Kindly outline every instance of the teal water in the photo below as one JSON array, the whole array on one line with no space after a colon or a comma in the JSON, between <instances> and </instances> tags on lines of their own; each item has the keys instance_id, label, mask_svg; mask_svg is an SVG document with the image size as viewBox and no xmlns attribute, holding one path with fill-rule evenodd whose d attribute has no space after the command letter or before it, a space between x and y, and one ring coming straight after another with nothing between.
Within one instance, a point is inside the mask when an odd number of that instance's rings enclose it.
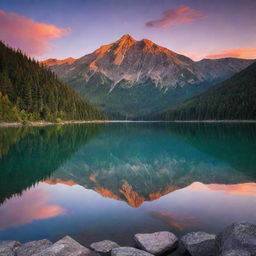
<instances>
[{"instance_id":1,"label":"teal water","mask_svg":"<svg viewBox=\"0 0 256 256\"><path fill-rule=\"evenodd\" d=\"M133 234L140 232L150 232L164 230L169 230L180 236L190 231L200 230L217 233L227 225L235 221L247 221L256 223L256 124L219 124L131 123L117 123L115 124L91 124L39 127L0 128L0 240L14 240L27 241L45 238L55 241L65 235L69 235L87 246L92 242L104 239L114 240L123 245L133 245Z\"/></svg>"}]
</instances>

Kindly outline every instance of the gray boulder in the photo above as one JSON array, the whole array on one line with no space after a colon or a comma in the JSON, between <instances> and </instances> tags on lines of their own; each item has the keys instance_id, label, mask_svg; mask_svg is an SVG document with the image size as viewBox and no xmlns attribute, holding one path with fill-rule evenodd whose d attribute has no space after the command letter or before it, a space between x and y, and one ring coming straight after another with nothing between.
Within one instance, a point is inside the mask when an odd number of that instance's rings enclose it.
<instances>
[{"instance_id":1,"label":"gray boulder","mask_svg":"<svg viewBox=\"0 0 256 256\"><path fill-rule=\"evenodd\" d=\"M87 248L81 245L69 236L65 236L65 237L55 243L49 247L42 251L32 255L35 256L94 256L98 255Z\"/></svg>"},{"instance_id":2,"label":"gray boulder","mask_svg":"<svg viewBox=\"0 0 256 256\"><path fill-rule=\"evenodd\" d=\"M91 249L103 255L107 255L110 254L111 250L115 248L120 247L118 244L112 241L108 240L104 240L102 241L93 243L90 245L90 249Z\"/></svg>"},{"instance_id":3,"label":"gray boulder","mask_svg":"<svg viewBox=\"0 0 256 256\"><path fill-rule=\"evenodd\" d=\"M153 255L147 252L137 249L136 249L132 247L117 247L119 248L114 248L111 252L111 256L153 256Z\"/></svg>"},{"instance_id":4,"label":"gray boulder","mask_svg":"<svg viewBox=\"0 0 256 256\"><path fill-rule=\"evenodd\" d=\"M235 250L243 250L249 252L252 256L256 256L256 225L248 223L234 223L229 226L222 232L218 235L217 240L220 250L222 254L226 252L226 251Z\"/></svg>"},{"instance_id":5,"label":"gray boulder","mask_svg":"<svg viewBox=\"0 0 256 256\"><path fill-rule=\"evenodd\" d=\"M35 241L34 241L22 244L22 245L18 247L15 251L17 256L30 256L34 254L38 253L51 246L52 244L53 243L46 239L41 240Z\"/></svg>"},{"instance_id":6,"label":"gray boulder","mask_svg":"<svg viewBox=\"0 0 256 256\"><path fill-rule=\"evenodd\" d=\"M203 232L192 232L187 234L181 238L181 245L193 256L213 256L218 255L218 250L216 242L216 235Z\"/></svg>"},{"instance_id":7,"label":"gray boulder","mask_svg":"<svg viewBox=\"0 0 256 256\"><path fill-rule=\"evenodd\" d=\"M163 232L148 233L142 234L135 234L134 238L139 248L140 248L150 253L155 255L159 255L171 250L173 250L177 247L178 239L173 233L165 231L161 231Z\"/></svg>"},{"instance_id":8,"label":"gray boulder","mask_svg":"<svg viewBox=\"0 0 256 256\"><path fill-rule=\"evenodd\" d=\"M15 251L21 244L20 242L16 241L3 241L1 242L0 243L0 256L13 256L15 255Z\"/></svg>"},{"instance_id":9,"label":"gray boulder","mask_svg":"<svg viewBox=\"0 0 256 256\"><path fill-rule=\"evenodd\" d=\"M222 255L221 253L221 256L251 256L251 252L250 254L248 251L236 249L236 250L225 251Z\"/></svg>"}]
</instances>

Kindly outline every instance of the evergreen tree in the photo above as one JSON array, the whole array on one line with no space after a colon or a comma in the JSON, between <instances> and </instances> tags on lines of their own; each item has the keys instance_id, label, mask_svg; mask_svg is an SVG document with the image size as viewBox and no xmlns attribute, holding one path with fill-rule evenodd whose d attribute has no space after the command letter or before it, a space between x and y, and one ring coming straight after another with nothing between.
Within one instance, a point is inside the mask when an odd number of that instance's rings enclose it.
<instances>
[{"instance_id":1,"label":"evergreen tree","mask_svg":"<svg viewBox=\"0 0 256 256\"><path fill-rule=\"evenodd\" d=\"M59 81L54 73L33 59L29 58L19 50L11 49L0 42L0 121L20 121L47 120L51 121L62 120L86 120L105 119L105 115L100 111L94 107L88 102L80 98L76 92L66 84Z\"/></svg>"},{"instance_id":2,"label":"evergreen tree","mask_svg":"<svg viewBox=\"0 0 256 256\"><path fill-rule=\"evenodd\" d=\"M249 67L223 82L212 87L205 92L199 95L187 100L180 105L148 117L149 119L166 120L243 120L256 120L256 62L249 66Z\"/></svg>"}]
</instances>

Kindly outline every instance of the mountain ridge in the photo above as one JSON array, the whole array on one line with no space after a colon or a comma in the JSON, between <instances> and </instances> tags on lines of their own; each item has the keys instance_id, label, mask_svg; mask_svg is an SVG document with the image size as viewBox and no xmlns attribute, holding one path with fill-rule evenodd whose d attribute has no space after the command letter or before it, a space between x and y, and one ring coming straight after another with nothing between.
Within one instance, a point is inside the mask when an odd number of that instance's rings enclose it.
<instances>
[{"instance_id":1,"label":"mountain ridge","mask_svg":"<svg viewBox=\"0 0 256 256\"><path fill-rule=\"evenodd\" d=\"M204 92L187 100L178 106L171 108L155 115L154 119L169 120L213 120L211 119L220 120L231 120L235 119L240 120L256 120L256 114L255 100L256 94L256 62L245 69L226 80L210 88Z\"/></svg>"},{"instance_id":2,"label":"mountain ridge","mask_svg":"<svg viewBox=\"0 0 256 256\"><path fill-rule=\"evenodd\" d=\"M119 82L122 78L129 81L138 82L140 74L136 73L136 77L135 75L131 77L131 74L127 73L123 76L119 76L107 73L106 70L102 70L102 63L99 62L113 51L114 55L110 56L113 58L113 63L108 63L120 66L124 60L124 55L133 47L139 47L142 52L157 54L167 54L176 65L185 65L188 71L190 72L195 75L195 81L188 79L187 83L191 84L192 83L204 81L206 76L204 73L204 65L209 65L213 66L213 62L220 65L224 62L228 67L229 69L234 71L234 73L238 72L241 68L237 67L239 62L248 63L252 63L254 60L235 58L207 59L207 58L198 61L194 61L184 55L179 54L164 47L158 45L148 39L136 40L129 34L126 34L118 40L109 44L103 45L91 53L85 55L77 59L70 57L62 60L54 59L48 59L41 62L48 66L53 66L52 69L58 73L58 66L65 64L70 64L70 68L71 70L75 69L77 64L83 64L84 66L88 65L88 71L101 72L115 83ZM151 76L152 70L149 70L148 78L150 78L158 84L159 80L155 75ZM163 86L177 85L169 81L162 81ZM210 75L211 80L219 77L221 75ZM86 79L90 79L92 74L89 74ZM188 66L192 64L196 65L194 67ZM184 73L180 73L181 77L184 76ZM116 69L114 73L119 73ZM198 72L197 76L193 73ZM76 64L72 65L75 61ZM230 62L236 62L231 64ZM165 63L159 63L164 65ZM56 69L53 67L56 66Z\"/></svg>"},{"instance_id":3,"label":"mountain ridge","mask_svg":"<svg viewBox=\"0 0 256 256\"><path fill-rule=\"evenodd\" d=\"M87 98L95 105L109 114L110 118L133 119L154 112L163 110L171 106L178 104L186 99L199 93L216 83L225 80L254 62L254 60L250 60L231 58L218 59L214 60L210 59L205 59L196 62L186 56L178 54L147 39L143 39L139 41L135 40L132 36L126 34L113 43L101 46L93 52L85 55L70 63L62 63L61 64L48 66L60 79L69 84L79 92L81 96Z\"/></svg>"},{"instance_id":4,"label":"mountain ridge","mask_svg":"<svg viewBox=\"0 0 256 256\"><path fill-rule=\"evenodd\" d=\"M40 62L46 66L51 66L64 64L69 63L73 63L76 59L71 57L67 57L69 58L62 59L50 58Z\"/></svg>"},{"instance_id":5,"label":"mountain ridge","mask_svg":"<svg viewBox=\"0 0 256 256\"><path fill-rule=\"evenodd\" d=\"M188 67L192 60L182 55L176 54L176 53L158 45L147 39L144 39L137 41L129 35L125 35L115 42L110 44L104 45L94 51L93 53L85 55L70 64L70 70L67 74L72 76L77 73L72 71L77 69L77 65L82 65L85 71L81 73L87 81L96 73L100 73L108 78L112 81L112 87L111 89L121 81L124 80L131 82L132 84L144 82L148 78L153 80L157 85L160 84L164 86L168 85L171 77L170 74L167 80L161 79L160 81L159 77L164 77L168 73L166 69L161 70L165 64L164 59L168 57L176 66L186 66L189 72L193 73L190 67ZM157 58L153 64L158 63L156 68L149 64L153 57ZM177 78L173 78L172 83L173 85L177 83ZM52 68L58 75L58 69ZM196 78L197 83L201 81L199 78ZM153 69L157 69L157 72L153 72ZM124 63L126 58L128 63ZM193 81L189 82L193 84Z\"/></svg>"}]
</instances>

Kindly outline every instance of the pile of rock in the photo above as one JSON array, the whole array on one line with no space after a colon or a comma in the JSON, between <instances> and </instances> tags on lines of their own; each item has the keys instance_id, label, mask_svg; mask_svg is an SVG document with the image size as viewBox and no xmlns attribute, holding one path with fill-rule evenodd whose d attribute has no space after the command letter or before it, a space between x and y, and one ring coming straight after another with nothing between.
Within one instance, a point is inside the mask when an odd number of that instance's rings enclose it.
<instances>
[{"instance_id":1,"label":"pile of rock","mask_svg":"<svg viewBox=\"0 0 256 256\"><path fill-rule=\"evenodd\" d=\"M0 242L0 256L57 256L94 256L98 255L80 244L70 237L66 236L60 240L53 244L53 243L46 239L30 242L22 244L18 242L14 241L8 241Z\"/></svg>"},{"instance_id":2,"label":"pile of rock","mask_svg":"<svg viewBox=\"0 0 256 256\"><path fill-rule=\"evenodd\" d=\"M114 242L107 240L102 241L91 244L89 249L81 245L70 237L68 236L65 237L53 244L49 241L45 239L22 244L16 241L8 241L0 242L0 256L98 256L105 256L109 255L114 256L137 256L168 255L180 255L203 256L256 256L256 225L247 223L234 223L226 228L224 231L217 235L205 233L206 232L196 232L188 233L179 240L173 233L165 231L148 234L136 234L134 238L138 248L128 247L123 247Z\"/></svg>"}]
</instances>

